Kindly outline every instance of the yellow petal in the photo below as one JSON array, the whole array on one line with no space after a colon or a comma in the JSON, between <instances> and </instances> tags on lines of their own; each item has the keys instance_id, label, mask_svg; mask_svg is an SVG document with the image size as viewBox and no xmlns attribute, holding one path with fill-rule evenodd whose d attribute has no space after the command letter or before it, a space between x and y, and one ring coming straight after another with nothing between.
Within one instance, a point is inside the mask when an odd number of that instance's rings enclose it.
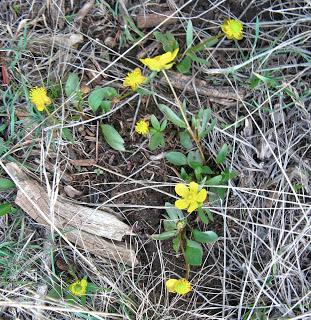
<instances>
[{"instance_id":1,"label":"yellow petal","mask_svg":"<svg viewBox=\"0 0 311 320\"><path fill-rule=\"evenodd\" d=\"M140 68L136 67L138 68L136 68L133 70L133 74L136 76L141 76L141 72Z\"/></svg>"},{"instance_id":2,"label":"yellow petal","mask_svg":"<svg viewBox=\"0 0 311 320\"><path fill-rule=\"evenodd\" d=\"M179 48L176 48L171 54L171 61L173 61L176 57L179 51Z\"/></svg>"},{"instance_id":3,"label":"yellow petal","mask_svg":"<svg viewBox=\"0 0 311 320\"><path fill-rule=\"evenodd\" d=\"M192 201L189 206L189 207L187 211L189 213L191 213L199 207L199 203L196 201Z\"/></svg>"},{"instance_id":4,"label":"yellow petal","mask_svg":"<svg viewBox=\"0 0 311 320\"><path fill-rule=\"evenodd\" d=\"M186 185L182 183L178 183L175 187L175 193L184 198L189 194L189 189Z\"/></svg>"},{"instance_id":5,"label":"yellow petal","mask_svg":"<svg viewBox=\"0 0 311 320\"><path fill-rule=\"evenodd\" d=\"M151 70L154 71L160 71L159 63L153 58L146 58L145 59L141 59L139 60Z\"/></svg>"},{"instance_id":6,"label":"yellow petal","mask_svg":"<svg viewBox=\"0 0 311 320\"><path fill-rule=\"evenodd\" d=\"M167 64L162 68L166 70L167 69L171 69L174 64L175 63L169 63L171 64Z\"/></svg>"},{"instance_id":7,"label":"yellow petal","mask_svg":"<svg viewBox=\"0 0 311 320\"><path fill-rule=\"evenodd\" d=\"M48 105L52 103L52 101L47 95L45 98L45 103Z\"/></svg>"},{"instance_id":8,"label":"yellow petal","mask_svg":"<svg viewBox=\"0 0 311 320\"><path fill-rule=\"evenodd\" d=\"M175 202L175 207L181 210L188 208L189 204L190 204L189 201L189 200L184 199L180 199L176 201Z\"/></svg>"},{"instance_id":9,"label":"yellow petal","mask_svg":"<svg viewBox=\"0 0 311 320\"><path fill-rule=\"evenodd\" d=\"M164 65L171 62L173 60L172 57L172 52L167 52L157 57L161 58L159 59L159 63L163 64Z\"/></svg>"},{"instance_id":10,"label":"yellow petal","mask_svg":"<svg viewBox=\"0 0 311 320\"><path fill-rule=\"evenodd\" d=\"M197 193L198 191L199 185L195 182L190 182L189 187L190 191L194 193Z\"/></svg>"},{"instance_id":11,"label":"yellow petal","mask_svg":"<svg viewBox=\"0 0 311 320\"><path fill-rule=\"evenodd\" d=\"M176 293L179 294L184 295L188 293L192 290L190 282L186 279L182 278L182 279L177 280L177 282L174 287Z\"/></svg>"},{"instance_id":12,"label":"yellow petal","mask_svg":"<svg viewBox=\"0 0 311 320\"><path fill-rule=\"evenodd\" d=\"M177 279L171 279L167 280L165 284L168 291L172 293L176 293L175 288L175 286L178 281Z\"/></svg>"},{"instance_id":13,"label":"yellow petal","mask_svg":"<svg viewBox=\"0 0 311 320\"><path fill-rule=\"evenodd\" d=\"M44 104L37 104L36 106L37 110L41 112L42 111L44 110L45 106Z\"/></svg>"},{"instance_id":14,"label":"yellow petal","mask_svg":"<svg viewBox=\"0 0 311 320\"><path fill-rule=\"evenodd\" d=\"M197 201L202 203L203 202L204 202L207 196L207 192L206 189L202 189L197 195L196 199Z\"/></svg>"},{"instance_id":15,"label":"yellow petal","mask_svg":"<svg viewBox=\"0 0 311 320\"><path fill-rule=\"evenodd\" d=\"M86 279L82 279L80 282L80 284L85 292L86 289L88 284Z\"/></svg>"}]
</instances>

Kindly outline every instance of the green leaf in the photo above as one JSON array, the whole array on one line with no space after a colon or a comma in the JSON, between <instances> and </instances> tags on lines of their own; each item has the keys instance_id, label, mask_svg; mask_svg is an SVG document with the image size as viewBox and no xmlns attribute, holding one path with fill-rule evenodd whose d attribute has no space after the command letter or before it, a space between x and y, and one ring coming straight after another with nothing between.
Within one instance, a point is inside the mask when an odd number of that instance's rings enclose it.
<instances>
[{"instance_id":1,"label":"green leaf","mask_svg":"<svg viewBox=\"0 0 311 320\"><path fill-rule=\"evenodd\" d=\"M184 168L182 166L180 173L180 175L181 179L186 181L191 178L189 176L188 174Z\"/></svg>"},{"instance_id":2,"label":"green leaf","mask_svg":"<svg viewBox=\"0 0 311 320\"><path fill-rule=\"evenodd\" d=\"M165 205L166 208L165 209L170 219L174 221L180 220L184 219L184 215L182 211L170 203L166 202Z\"/></svg>"},{"instance_id":3,"label":"green leaf","mask_svg":"<svg viewBox=\"0 0 311 320\"><path fill-rule=\"evenodd\" d=\"M9 213L10 213L13 208L11 204L9 203L2 203L4 204L0 204L0 217L1 217Z\"/></svg>"},{"instance_id":4,"label":"green leaf","mask_svg":"<svg viewBox=\"0 0 311 320\"><path fill-rule=\"evenodd\" d=\"M215 173L214 172L209 166L203 166L202 169L202 173L206 175L210 175Z\"/></svg>"},{"instance_id":5,"label":"green leaf","mask_svg":"<svg viewBox=\"0 0 311 320\"><path fill-rule=\"evenodd\" d=\"M203 164L203 162L200 154L199 151L195 150L197 151L190 151L187 156L187 159L188 165L194 169L199 166L202 166Z\"/></svg>"},{"instance_id":6,"label":"green leaf","mask_svg":"<svg viewBox=\"0 0 311 320\"><path fill-rule=\"evenodd\" d=\"M226 144L224 144L219 151L215 160L215 161L217 164L221 164L224 163L226 157L229 150L229 146Z\"/></svg>"},{"instance_id":7,"label":"green leaf","mask_svg":"<svg viewBox=\"0 0 311 320\"><path fill-rule=\"evenodd\" d=\"M52 289L48 291L47 296L50 298L58 300L58 299L62 298L63 293L62 288L60 285L55 285Z\"/></svg>"},{"instance_id":8,"label":"green leaf","mask_svg":"<svg viewBox=\"0 0 311 320\"><path fill-rule=\"evenodd\" d=\"M74 94L79 90L80 82L80 80L77 74L73 73L70 73L68 76L65 86L65 93L68 98L72 96Z\"/></svg>"},{"instance_id":9,"label":"green leaf","mask_svg":"<svg viewBox=\"0 0 311 320\"><path fill-rule=\"evenodd\" d=\"M218 43L219 40L217 36L216 37L212 37L208 38L197 45L191 48L191 52L193 53L201 51L208 47L211 47Z\"/></svg>"},{"instance_id":10,"label":"green leaf","mask_svg":"<svg viewBox=\"0 0 311 320\"><path fill-rule=\"evenodd\" d=\"M211 178L206 181L205 185L209 186L212 185L212 186L216 185L216 186L220 184L222 181L222 177L221 175L217 175L217 176Z\"/></svg>"},{"instance_id":11,"label":"green leaf","mask_svg":"<svg viewBox=\"0 0 311 320\"><path fill-rule=\"evenodd\" d=\"M171 163L178 166L182 166L187 164L187 159L185 155L180 152L172 151L171 152L167 152L165 155L166 160Z\"/></svg>"},{"instance_id":12,"label":"green leaf","mask_svg":"<svg viewBox=\"0 0 311 320\"><path fill-rule=\"evenodd\" d=\"M207 212L208 219L212 222L214 222L214 218L212 213L209 209L205 209L206 214Z\"/></svg>"},{"instance_id":13,"label":"green leaf","mask_svg":"<svg viewBox=\"0 0 311 320\"><path fill-rule=\"evenodd\" d=\"M196 229L194 229L192 233L193 237L197 242L204 243L212 243L218 240L218 235L213 231L208 231L202 232Z\"/></svg>"},{"instance_id":14,"label":"green leaf","mask_svg":"<svg viewBox=\"0 0 311 320\"><path fill-rule=\"evenodd\" d=\"M208 224L209 222L209 220L202 208L198 208L198 213L199 217L203 223Z\"/></svg>"},{"instance_id":15,"label":"green leaf","mask_svg":"<svg viewBox=\"0 0 311 320\"><path fill-rule=\"evenodd\" d=\"M167 123L167 119L164 119L161 124L160 130L163 131L166 129Z\"/></svg>"},{"instance_id":16,"label":"green leaf","mask_svg":"<svg viewBox=\"0 0 311 320\"><path fill-rule=\"evenodd\" d=\"M172 231L166 231L160 234L154 235L153 235L150 237L154 240L166 240L173 237L177 235L178 231L176 230Z\"/></svg>"},{"instance_id":17,"label":"green leaf","mask_svg":"<svg viewBox=\"0 0 311 320\"><path fill-rule=\"evenodd\" d=\"M173 112L170 108L163 104L159 104L159 106L158 106L161 112L165 115L167 119L177 126L181 128L187 128L186 124L177 114Z\"/></svg>"},{"instance_id":18,"label":"green leaf","mask_svg":"<svg viewBox=\"0 0 311 320\"><path fill-rule=\"evenodd\" d=\"M108 100L118 95L118 94L115 88L109 87L106 87L102 88L98 88L92 91L88 98L88 102L94 113L96 112L101 105L101 104L104 99L108 99Z\"/></svg>"},{"instance_id":19,"label":"green leaf","mask_svg":"<svg viewBox=\"0 0 311 320\"><path fill-rule=\"evenodd\" d=\"M180 132L179 136L180 138L180 142L183 147L187 149L191 149L193 146L190 135L189 134L187 130Z\"/></svg>"},{"instance_id":20,"label":"green leaf","mask_svg":"<svg viewBox=\"0 0 311 320\"><path fill-rule=\"evenodd\" d=\"M176 255L179 251L181 242L179 237L177 237L172 240L172 244L173 248L176 253Z\"/></svg>"},{"instance_id":21,"label":"green leaf","mask_svg":"<svg viewBox=\"0 0 311 320\"><path fill-rule=\"evenodd\" d=\"M74 141L73 135L72 134L69 128L62 128L62 138L65 140L73 143Z\"/></svg>"},{"instance_id":22,"label":"green leaf","mask_svg":"<svg viewBox=\"0 0 311 320\"><path fill-rule=\"evenodd\" d=\"M0 125L0 134L4 134L3 133L6 129L8 126L8 124L6 123L2 123L4 124Z\"/></svg>"},{"instance_id":23,"label":"green leaf","mask_svg":"<svg viewBox=\"0 0 311 320\"><path fill-rule=\"evenodd\" d=\"M207 124L210 118L211 114L211 109L201 109L198 114L199 117L201 121L201 124L199 130L199 136L201 139L201 137L206 129L207 129Z\"/></svg>"},{"instance_id":24,"label":"green leaf","mask_svg":"<svg viewBox=\"0 0 311 320\"><path fill-rule=\"evenodd\" d=\"M91 282L88 282L87 289L87 294L90 294L95 293L102 290L102 288L96 285Z\"/></svg>"},{"instance_id":25,"label":"green leaf","mask_svg":"<svg viewBox=\"0 0 311 320\"><path fill-rule=\"evenodd\" d=\"M237 173L234 172L229 170L227 167L221 174L222 176L222 182L224 183L230 180L235 178L236 176L237 178Z\"/></svg>"},{"instance_id":26,"label":"green leaf","mask_svg":"<svg viewBox=\"0 0 311 320\"><path fill-rule=\"evenodd\" d=\"M185 256L186 262L190 265L196 266L200 266L202 264L203 250L201 244L195 241L191 240L187 240L186 245Z\"/></svg>"},{"instance_id":27,"label":"green leaf","mask_svg":"<svg viewBox=\"0 0 311 320\"><path fill-rule=\"evenodd\" d=\"M205 136L211 132L214 128L217 122L217 120L215 117L211 122L211 123L204 132L204 136Z\"/></svg>"},{"instance_id":28,"label":"green leaf","mask_svg":"<svg viewBox=\"0 0 311 320\"><path fill-rule=\"evenodd\" d=\"M164 230L167 231L171 231L176 230L176 222L169 220L164 220L163 222Z\"/></svg>"},{"instance_id":29,"label":"green leaf","mask_svg":"<svg viewBox=\"0 0 311 320\"><path fill-rule=\"evenodd\" d=\"M176 67L179 72L184 74L189 73L189 72L191 68L191 63L192 61L190 57L188 56L186 56Z\"/></svg>"},{"instance_id":30,"label":"green leaf","mask_svg":"<svg viewBox=\"0 0 311 320\"><path fill-rule=\"evenodd\" d=\"M164 147L165 143L165 140L162 132L154 132L150 137L149 145L149 149L152 151L157 149L159 147Z\"/></svg>"},{"instance_id":31,"label":"green leaf","mask_svg":"<svg viewBox=\"0 0 311 320\"><path fill-rule=\"evenodd\" d=\"M161 43L165 52L172 51L179 47L178 43L172 33L168 32L167 32L164 34L160 32L156 31L154 34L155 38Z\"/></svg>"},{"instance_id":32,"label":"green leaf","mask_svg":"<svg viewBox=\"0 0 311 320\"><path fill-rule=\"evenodd\" d=\"M0 192L2 191L6 191L11 189L15 189L15 185L12 180L4 178L1 178L0 181Z\"/></svg>"},{"instance_id":33,"label":"green leaf","mask_svg":"<svg viewBox=\"0 0 311 320\"><path fill-rule=\"evenodd\" d=\"M158 130L159 132L161 128L160 125L160 124L157 118L153 115L152 115L150 119L152 125L154 129Z\"/></svg>"},{"instance_id":34,"label":"green leaf","mask_svg":"<svg viewBox=\"0 0 311 320\"><path fill-rule=\"evenodd\" d=\"M186 36L186 40L187 48L190 48L192 46L193 40L193 25L191 20L189 20L187 25Z\"/></svg>"},{"instance_id":35,"label":"green leaf","mask_svg":"<svg viewBox=\"0 0 311 320\"><path fill-rule=\"evenodd\" d=\"M146 88L141 87L137 87L139 88L135 91L138 93L142 96L149 96L153 94L154 93L150 90Z\"/></svg>"},{"instance_id":36,"label":"green leaf","mask_svg":"<svg viewBox=\"0 0 311 320\"><path fill-rule=\"evenodd\" d=\"M186 54L194 61L200 64L205 65L209 64L209 62L207 60L200 58L197 56L196 55L196 54L189 52Z\"/></svg>"},{"instance_id":37,"label":"green leaf","mask_svg":"<svg viewBox=\"0 0 311 320\"><path fill-rule=\"evenodd\" d=\"M104 112L105 113L109 112L111 108L112 102L113 101L107 100L103 100L101 103L100 107L101 107Z\"/></svg>"},{"instance_id":38,"label":"green leaf","mask_svg":"<svg viewBox=\"0 0 311 320\"><path fill-rule=\"evenodd\" d=\"M123 139L117 131L111 125L103 124L100 126L103 135L107 143L114 149L118 151L125 151L124 145L124 141Z\"/></svg>"},{"instance_id":39,"label":"green leaf","mask_svg":"<svg viewBox=\"0 0 311 320\"><path fill-rule=\"evenodd\" d=\"M197 166L196 168L195 166L194 172L197 180L201 180L202 176L202 171L203 171L201 166Z\"/></svg>"}]
</instances>

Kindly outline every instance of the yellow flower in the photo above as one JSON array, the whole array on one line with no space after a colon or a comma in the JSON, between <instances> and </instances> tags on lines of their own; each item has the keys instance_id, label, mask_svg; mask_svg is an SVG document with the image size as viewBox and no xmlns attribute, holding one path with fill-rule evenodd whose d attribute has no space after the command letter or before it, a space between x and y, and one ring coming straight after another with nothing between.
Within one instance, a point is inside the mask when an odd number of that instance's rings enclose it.
<instances>
[{"instance_id":1,"label":"yellow flower","mask_svg":"<svg viewBox=\"0 0 311 320\"><path fill-rule=\"evenodd\" d=\"M76 281L69 286L69 290L73 295L78 296L82 296L86 294L87 286L88 284L86 279L81 279Z\"/></svg>"},{"instance_id":2,"label":"yellow flower","mask_svg":"<svg viewBox=\"0 0 311 320\"><path fill-rule=\"evenodd\" d=\"M31 89L29 94L30 100L36 107L38 111L43 111L46 105L48 105L52 103L52 100L48 97L46 88L42 87L36 87Z\"/></svg>"},{"instance_id":3,"label":"yellow flower","mask_svg":"<svg viewBox=\"0 0 311 320\"><path fill-rule=\"evenodd\" d=\"M166 287L168 291L172 293L176 293L182 295L184 295L193 290L192 289L190 282L187 279L183 278L180 279L170 279L166 281Z\"/></svg>"},{"instance_id":4,"label":"yellow flower","mask_svg":"<svg viewBox=\"0 0 311 320\"><path fill-rule=\"evenodd\" d=\"M149 133L149 122L143 119L142 119L138 121L135 126L135 130L138 134L147 136Z\"/></svg>"},{"instance_id":5,"label":"yellow flower","mask_svg":"<svg viewBox=\"0 0 311 320\"><path fill-rule=\"evenodd\" d=\"M190 213L197 209L197 208L201 207L207 196L207 192L205 188L199 191L199 185L195 182L190 182L189 187L189 189L185 184L179 183L175 186L175 191L178 195L182 197L182 199L177 200L175 203L176 208L181 209L179 210L187 209L188 213Z\"/></svg>"},{"instance_id":6,"label":"yellow flower","mask_svg":"<svg viewBox=\"0 0 311 320\"><path fill-rule=\"evenodd\" d=\"M167 52L161 55L156 56L152 58L149 58L141 59L139 60L151 70L154 71L160 71L164 69L169 69L173 67L174 62L173 62L177 55L179 50L179 48L178 48L171 52Z\"/></svg>"},{"instance_id":7,"label":"yellow flower","mask_svg":"<svg viewBox=\"0 0 311 320\"><path fill-rule=\"evenodd\" d=\"M225 20L221 27L222 31L224 32L228 39L233 40L231 39L238 40L242 40L243 38L243 25L241 21L234 19L229 19Z\"/></svg>"},{"instance_id":8,"label":"yellow flower","mask_svg":"<svg viewBox=\"0 0 311 320\"><path fill-rule=\"evenodd\" d=\"M123 85L126 87L131 87L132 90L135 91L137 90L138 86L145 82L146 79L148 79L141 74L141 70L139 68L135 68L132 72L128 73L125 79L124 80Z\"/></svg>"}]
</instances>

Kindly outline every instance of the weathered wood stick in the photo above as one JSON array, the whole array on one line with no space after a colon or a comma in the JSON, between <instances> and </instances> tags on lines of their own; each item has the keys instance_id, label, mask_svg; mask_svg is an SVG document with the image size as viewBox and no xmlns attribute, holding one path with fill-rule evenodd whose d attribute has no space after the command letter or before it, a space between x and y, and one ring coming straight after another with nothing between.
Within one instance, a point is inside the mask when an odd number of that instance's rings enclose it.
<instances>
[{"instance_id":1,"label":"weathered wood stick","mask_svg":"<svg viewBox=\"0 0 311 320\"><path fill-rule=\"evenodd\" d=\"M127 248L125 244L121 241L124 235L132 234L131 228L126 224L116 218L113 214L83 206L74 204L64 200L56 200L52 211L50 207L48 194L44 188L36 181L30 178L14 163L8 163L6 166L8 173L19 188L15 202L19 206L32 218L40 224L51 227L55 226L69 241L91 253L130 265L134 265L138 263L135 257L135 252Z\"/></svg>"},{"instance_id":2,"label":"weathered wood stick","mask_svg":"<svg viewBox=\"0 0 311 320\"><path fill-rule=\"evenodd\" d=\"M171 71L167 71L168 76L174 87L181 90L185 90L188 92L195 93L195 90L198 94L202 95L218 98L230 100L238 100L243 99L246 93L244 89L238 89L238 94L230 87L218 86L216 87L208 85L208 82L204 80L196 79L191 76L182 75L178 73ZM160 81L164 84L168 84L163 76Z\"/></svg>"},{"instance_id":3,"label":"weathered wood stick","mask_svg":"<svg viewBox=\"0 0 311 320\"><path fill-rule=\"evenodd\" d=\"M136 24L139 29L150 28L157 26L165 20L169 16L175 13L172 11L167 11L165 12L160 13L162 14L155 13L151 14L137 15L136 18ZM167 20L164 24L165 25L171 24L175 24L178 19L175 17Z\"/></svg>"}]
</instances>

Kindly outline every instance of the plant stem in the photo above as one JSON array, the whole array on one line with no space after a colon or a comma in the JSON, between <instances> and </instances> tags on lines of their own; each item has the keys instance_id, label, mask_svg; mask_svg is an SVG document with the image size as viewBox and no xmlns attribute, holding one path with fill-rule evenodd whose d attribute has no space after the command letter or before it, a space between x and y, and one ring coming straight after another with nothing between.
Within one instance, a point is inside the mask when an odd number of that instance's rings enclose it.
<instances>
[{"instance_id":1,"label":"plant stem","mask_svg":"<svg viewBox=\"0 0 311 320\"><path fill-rule=\"evenodd\" d=\"M182 104L178 98L174 88L173 88L172 84L165 71L166 70L162 70L162 72L168 83L171 90L173 94L178 107L182 115L184 122L186 123L187 129L190 135L195 142L200 153L202 158L203 162L205 162L205 159L203 151L198 138L196 134L193 131L187 119L187 117L184 110L183 109Z\"/></svg>"},{"instance_id":2,"label":"plant stem","mask_svg":"<svg viewBox=\"0 0 311 320\"><path fill-rule=\"evenodd\" d=\"M184 229L180 235L181 245L181 249L184 257L185 263L185 279L189 280L190 267L188 263L186 261L185 251L184 247L185 241L185 232Z\"/></svg>"}]
</instances>

